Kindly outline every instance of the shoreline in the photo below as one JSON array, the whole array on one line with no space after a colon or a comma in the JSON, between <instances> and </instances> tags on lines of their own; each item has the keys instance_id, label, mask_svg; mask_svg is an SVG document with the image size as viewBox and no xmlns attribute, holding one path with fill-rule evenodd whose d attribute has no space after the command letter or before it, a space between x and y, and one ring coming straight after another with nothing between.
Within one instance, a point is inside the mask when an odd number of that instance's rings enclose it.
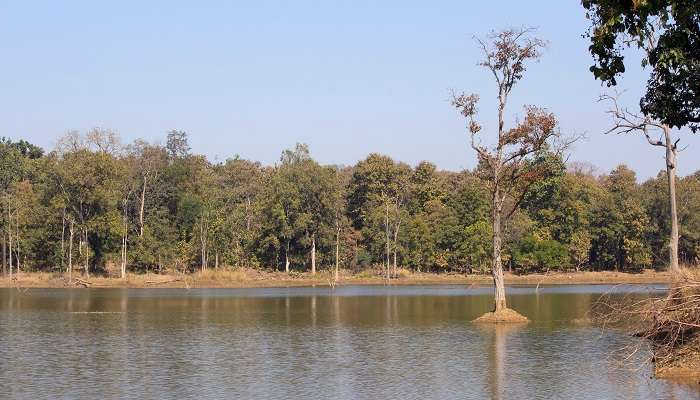
<instances>
[{"instance_id":1,"label":"shoreline","mask_svg":"<svg viewBox=\"0 0 700 400\"><path fill-rule=\"evenodd\" d=\"M76 276L70 285L67 278L57 274L31 272L21 273L18 280L15 276L12 281L6 276L0 277L0 288L269 288L284 287L361 285L365 286L378 285L454 285L487 286L493 285L491 275L475 275L423 273L403 273L397 278L386 281L382 276L369 276L365 274L352 275L345 273L341 275L339 282L334 284L331 274L326 271L320 272L315 276L305 273L290 274L241 269L239 270L211 270L204 273L182 274L128 274L125 279L99 276L88 277ZM605 271L601 272L581 272L517 275L505 273L505 285L556 285L579 284L664 284L672 281L669 273L646 270L639 273L629 273Z\"/></svg>"}]
</instances>

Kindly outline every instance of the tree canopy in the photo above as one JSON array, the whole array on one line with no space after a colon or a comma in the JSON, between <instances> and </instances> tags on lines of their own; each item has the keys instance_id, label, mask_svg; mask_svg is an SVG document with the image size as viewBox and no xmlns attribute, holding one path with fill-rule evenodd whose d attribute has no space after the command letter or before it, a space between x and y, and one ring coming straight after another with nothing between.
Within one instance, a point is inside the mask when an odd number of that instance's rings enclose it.
<instances>
[{"instance_id":1,"label":"tree canopy","mask_svg":"<svg viewBox=\"0 0 700 400\"><path fill-rule=\"evenodd\" d=\"M131 272L197 271L206 268L258 268L284 271L288 259L290 272L310 271L313 244L319 271L334 268L337 254L340 268L358 272L366 270L379 274L394 273L393 266L417 271L489 273L491 266L490 186L480 176L483 170L445 171L426 161L412 166L375 153L352 166L342 167L318 164L304 144L283 153L277 165L269 166L236 157L215 164L197 153L169 152L166 147L139 141L107 151L79 135L81 145L59 151L21 151L32 146L7 139L0 144L0 202L1 206L0 228L6 247L4 262L7 271L11 252L13 266L23 271L66 271L70 263L75 273L118 274L124 238L126 242L126 269ZM664 264L667 204L663 201L665 172L640 184L633 171L623 166L601 176L565 164L560 155L545 152L532 159L548 166L547 178L534 183L503 228L503 267L517 273L552 270L631 270ZM683 229L679 250L681 261L692 263L700 258L700 172L678 179L679 213ZM190 148L182 134L179 149ZM515 204L516 197L507 197L507 204Z\"/></svg>"},{"instance_id":2,"label":"tree canopy","mask_svg":"<svg viewBox=\"0 0 700 400\"><path fill-rule=\"evenodd\" d=\"M640 100L641 109L644 114L672 127L678 128L688 126L694 131L700 129L700 3L692 0L665 0L661 1L643 0L634 1L622 0L582 0L591 24L588 34L591 43L589 49L594 59L594 65L590 68L596 78L611 86L617 85L617 77L626 71L624 49L635 47L643 50L642 66L651 68L644 96Z\"/></svg>"}]
</instances>

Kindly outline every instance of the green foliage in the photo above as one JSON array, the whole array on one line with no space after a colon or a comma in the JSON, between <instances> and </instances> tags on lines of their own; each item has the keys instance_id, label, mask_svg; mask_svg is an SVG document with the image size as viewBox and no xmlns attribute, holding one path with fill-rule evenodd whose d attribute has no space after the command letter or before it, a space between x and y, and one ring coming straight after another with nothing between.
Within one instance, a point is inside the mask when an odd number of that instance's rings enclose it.
<instances>
[{"instance_id":1,"label":"green foliage","mask_svg":"<svg viewBox=\"0 0 700 400\"><path fill-rule=\"evenodd\" d=\"M645 239L649 224L648 217L641 202L634 172L624 166L620 166L613 170L608 176L603 178L602 187L607 190L601 197L597 199L591 217L591 231L592 237L591 262L603 268L612 268L618 270L643 268L651 265L651 254L649 246Z\"/></svg>"},{"instance_id":2,"label":"green foliage","mask_svg":"<svg viewBox=\"0 0 700 400\"><path fill-rule=\"evenodd\" d=\"M525 272L535 270L555 270L562 269L568 266L569 258L566 246L556 240L548 239L541 239L531 235L522 240L513 253L513 263L516 267L516 270Z\"/></svg>"},{"instance_id":3,"label":"green foliage","mask_svg":"<svg viewBox=\"0 0 700 400\"><path fill-rule=\"evenodd\" d=\"M191 148L190 147L188 141L187 133L183 131L171 130L167 136L167 141L166 148L169 155L171 159L186 158L190 155Z\"/></svg>"},{"instance_id":4,"label":"green foliage","mask_svg":"<svg viewBox=\"0 0 700 400\"><path fill-rule=\"evenodd\" d=\"M700 5L697 1L687 0L643 1L603 0L582 0L583 5L591 22L588 36L591 42L589 49L594 59L594 65L590 68L596 78L610 85L617 85L617 76L626 72L623 50L632 46L643 50L642 66L651 68L646 92L641 101L642 112L673 127L689 126L695 132L700 126L700 43Z\"/></svg>"},{"instance_id":5,"label":"green foliage","mask_svg":"<svg viewBox=\"0 0 700 400\"><path fill-rule=\"evenodd\" d=\"M126 237L129 271L195 271L205 266L284 269L287 256L293 271L308 271L313 241L319 269L335 267L337 242L339 267L360 271L386 264L388 251L390 263L417 271L486 273L490 270L492 247L488 188L475 171L446 172L425 161L413 168L376 153L350 167L319 166L303 144L282 154L279 165L268 167L236 157L215 165L200 155L190 153L185 133L176 135L171 149L138 141L120 151L108 151L116 142L115 137L94 130L89 139L103 144L90 149L75 133L64 141L72 145L46 155L27 142L0 141L0 228L6 244L13 235L13 265L19 257L22 270L67 271L70 225L74 227L72 263L77 272L87 261L91 272L106 271L121 262L122 239ZM542 152L531 161L550 171L530 188L519 207L504 226L504 263L517 272L578 269L633 270L665 262L668 231L665 174L638 185L634 172L622 166L598 178L579 171L567 171L561 159ZM691 264L700 261L700 173L678 179L679 218L682 226L680 252L682 260Z\"/></svg>"},{"instance_id":6,"label":"green foliage","mask_svg":"<svg viewBox=\"0 0 700 400\"><path fill-rule=\"evenodd\" d=\"M689 264L700 264L700 171L681 180L678 187L679 191L679 216L681 229L680 238L679 254L682 261Z\"/></svg>"},{"instance_id":7,"label":"green foliage","mask_svg":"<svg viewBox=\"0 0 700 400\"><path fill-rule=\"evenodd\" d=\"M262 194L262 219L267 222L261 227L264 246L259 249L259 256L270 265L280 268L288 258L291 264L304 269L310 262L310 254L314 243L321 248L321 261L324 254L330 252L333 235L344 211L342 202L344 197L337 170L333 168L321 166L311 158L306 145L298 144L294 150L287 150L282 153L281 164L272 171L270 181ZM325 261L330 261L330 256Z\"/></svg>"},{"instance_id":8,"label":"green foliage","mask_svg":"<svg viewBox=\"0 0 700 400\"><path fill-rule=\"evenodd\" d=\"M411 168L405 164L395 162L389 157L372 153L366 159L359 162L355 167L349 184L347 201L349 214L353 227L362 233L362 243L374 257L374 262L379 263L385 260L386 254L387 240L389 243L389 251L397 250L398 243L392 240L394 232L398 231L402 235L401 226L405 220L407 204L409 201Z\"/></svg>"},{"instance_id":9,"label":"green foliage","mask_svg":"<svg viewBox=\"0 0 700 400\"><path fill-rule=\"evenodd\" d=\"M476 271L487 272L490 266L492 248L491 243L492 229L489 223L485 220L481 220L463 228L463 240L458 247L457 260L462 261L463 265L467 266L469 271Z\"/></svg>"}]
</instances>

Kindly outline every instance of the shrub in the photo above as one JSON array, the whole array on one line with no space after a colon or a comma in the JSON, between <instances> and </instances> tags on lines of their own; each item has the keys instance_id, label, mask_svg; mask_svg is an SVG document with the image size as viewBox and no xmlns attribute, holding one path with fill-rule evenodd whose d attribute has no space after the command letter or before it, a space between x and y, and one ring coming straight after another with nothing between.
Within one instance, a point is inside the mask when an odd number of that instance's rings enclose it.
<instances>
[{"instance_id":1,"label":"shrub","mask_svg":"<svg viewBox=\"0 0 700 400\"><path fill-rule=\"evenodd\" d=\"M522 240L513 253L513 262L519 272L528 272L534 270L538 270L563 269L567 264L569 257L566 246L555 240L547 239L543 240L531 235Z\"/></svg>"}]
</instances>

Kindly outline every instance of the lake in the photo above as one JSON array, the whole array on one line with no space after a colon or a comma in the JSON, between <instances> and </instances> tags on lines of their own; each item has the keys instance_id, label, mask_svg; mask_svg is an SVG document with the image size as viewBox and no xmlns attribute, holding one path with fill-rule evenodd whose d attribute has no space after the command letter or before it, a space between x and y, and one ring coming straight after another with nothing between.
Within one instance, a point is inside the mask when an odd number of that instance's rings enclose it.
<instances>
[{"instance_id":1,"label":"lake","mask_svg":"<svg viewBox=\"0 0 700 400\"><path fill-rule=\"evenodd\" d=\"M35 289L24 291L0 288L0 399L203 399L454 399L700 399L698 387L650 378L650 366L640 364L644 353L623 362L619 349L636 340L630 336L580 323L600 295L614 290L617 296L647 296L661 291L663 287L586 285L508 288L510 305L533 321L525 326L482 326L469 322L491 308L492 289L451 285L432 286L364 286L239 289Z\"/></svg>"}]
</instances>

